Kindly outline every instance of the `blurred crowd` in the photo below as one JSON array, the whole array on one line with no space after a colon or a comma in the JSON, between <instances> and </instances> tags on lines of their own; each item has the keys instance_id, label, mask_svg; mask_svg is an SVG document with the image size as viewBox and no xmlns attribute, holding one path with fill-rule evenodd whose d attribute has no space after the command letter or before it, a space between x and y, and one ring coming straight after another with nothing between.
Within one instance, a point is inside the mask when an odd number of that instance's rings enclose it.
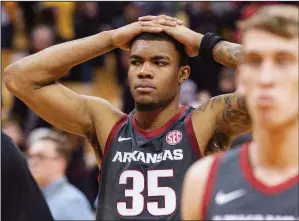
<instances>
[{"instance_id":1,"label":"blurred crowd","mask_svg":"<svg viewBox=\"0 0 299 221\"><path fill-rule=\"evenodd\" d=\"M277 2L112 2L1 2L1 36L2 70L8 65L14 61L58 43L89 36L107 30L117 28L137 20L139 16L164 14L180 18L186 26L197 32L204 34L208 32L216 32L230 42L239 42L239 33L236 27L236 21L252 16L262 4L277 4ZM70 220L74 217L68 217L64 214L59 214L62 208L70 205L70 201L75 202L72 208L82 215L83 219L89 219L94 211L98 188L98 167L90 146L83 138L63 132L41 119L17 98L12 96L2 86L2 127L4 132L11 136L20 149L28 156L29 165L43 191L54 217ZM128 67L128 52L117 50L111 52L74 67L61 82L75 88L79 92L103 97L119 108L128 113L135 107L127 83L126 75ZM181 86L181 104L189 105L196 107L211 97L221 94L235 92L235 70L224 67L216 62L204 63L200 56L191 59L189 64L192 70L190 79ZM249 133L233 141L235 146L251 138ZM64 193L54 197L59 185L66 185ZM63 144L54 139L51 134L64 140ZM49 185L50 176L55 185ZM55 152L49 145L55 146ZM48 178L48 182L43 181Z\"/></svg>"}]
</instances>

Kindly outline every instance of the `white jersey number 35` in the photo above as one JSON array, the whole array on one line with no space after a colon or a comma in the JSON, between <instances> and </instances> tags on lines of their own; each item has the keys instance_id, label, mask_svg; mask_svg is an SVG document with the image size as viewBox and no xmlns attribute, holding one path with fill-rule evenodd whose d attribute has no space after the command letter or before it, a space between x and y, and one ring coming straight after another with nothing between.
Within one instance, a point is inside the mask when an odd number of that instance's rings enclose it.
<instances>
[{"instance_id":1,"label":"white jersey number 35","mask_svg":"<svg viewBox=\"0 0 299 221\"><path fill-rule=\"evenodd\" d=\"M119 179L119 184L127 184L127 179L132 177L133 181L133 185L132 189L125 189L125 197L130 197L132 200L132 208L128 208L126 202L118 202L117 207L118 213L123 216L137 216L141 214L144 209L145 205L149 213L154 216L160 216L169 215L175 211L176 207L176 195L173 189L169 187L159 187L158 182L159 178L166 177L173 177L173 169L167 170L153 170L147 171L147 185L148 193L147 193L149 197L156 196L163 196L165 201L164 208L158 208L158 202L145 202L143 195L141 194L144 189L145 185L145 180L144 176L141 172L134 170L127 170L122 173Z\"/></svg>"}]
</instances>

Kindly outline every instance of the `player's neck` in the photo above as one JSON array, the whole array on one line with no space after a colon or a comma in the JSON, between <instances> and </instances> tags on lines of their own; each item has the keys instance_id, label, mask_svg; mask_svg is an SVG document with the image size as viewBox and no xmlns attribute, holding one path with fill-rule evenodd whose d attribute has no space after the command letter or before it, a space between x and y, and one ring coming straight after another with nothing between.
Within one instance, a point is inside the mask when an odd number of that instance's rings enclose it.
<instances>
[{"instance_id":1,"label":"player's neck","mask_svg":"<svg viewBox=\"0 0 299 221\"><path fill-rule=\"evenodd\" d=\"M254 147L255 151L258 152L258 164L262 164L266 167L278 168L285 169L293 167L298 165L298 119L293 122L288 124L283 127L278 131L273 132L266 129L260 126L260 127L253 128L254 134L254 141L255 139Z\"/></svg>"},{"instance_id":2,"label":"player's neck","mask_svg":"<svg viewBox=\"0 0 299 221\"><path fill-rule=\"evenodd\" d=\"M144 131L150 131L159 128L169 121L170 119L178 113L180 109L179 102L175 100L176 101L171 102L167 107L158 108L154 110L144 112L136 110L135 114L135 118L136 122L138 125L138 127Z\"/></svg>"}]
</instances>

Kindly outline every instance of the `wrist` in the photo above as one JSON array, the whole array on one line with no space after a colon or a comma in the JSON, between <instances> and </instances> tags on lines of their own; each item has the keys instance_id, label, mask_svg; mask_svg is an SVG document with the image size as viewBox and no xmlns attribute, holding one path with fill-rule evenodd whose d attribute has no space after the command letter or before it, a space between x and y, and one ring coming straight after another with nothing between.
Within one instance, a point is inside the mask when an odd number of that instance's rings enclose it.
<instances>
[{"instance_id":1,"label":"wrist","mask_svg":"<svg viewBox=\"0 0 299 221\"><path fill-rule=\"evenodd\" d=\"M115 28L114 30L110 30L101 32L100 34L101 34L106 37L104 38L107 39L109 49L110 48L117 48L117 46L116 45L113 37L116 31Z\"/></svg>"},{"instance_id":2,"label":"wrist","mask_svg":"<svg viewBox=\"0 0 299 221\"><path fill-rule=\"evenodd\" d=\"M202 41L202 39L204 35L200 34L201 33L196 33L195 42L196 47L198 51L200 50L200 46Z\"/></svg>"},{"instance_id":3,"label":"wrist","mask_svg":"<svg viewBox=\"0 0 299 221\"><path fill-rule=\"evenodd\" d=\"M213 50L216 45L224 40L223 38L213 33L207 33L201 38L200 42L199 51L200 56L205 60L208 61L214 60L213 55Z\"/></svg>"}]
</instances>

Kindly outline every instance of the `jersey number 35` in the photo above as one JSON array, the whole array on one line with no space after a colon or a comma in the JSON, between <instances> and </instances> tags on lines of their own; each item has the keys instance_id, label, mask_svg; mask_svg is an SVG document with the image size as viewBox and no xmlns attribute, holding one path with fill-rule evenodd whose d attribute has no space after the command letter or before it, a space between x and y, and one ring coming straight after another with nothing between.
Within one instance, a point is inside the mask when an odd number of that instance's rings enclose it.
<instances>
[{"instance_id":1,"label":"jersey number 35","mask_svg":"<svg viewBox=\"0 0 299 221\"><path fill-rule=\"evenodd\" d=\"M167 170L151 170L147 171L147 187L148 193L146 194L150 197L156 196L160 196L164 197L165 203L165 207L160 209L157 202L149 202L145 203L144 196L140 193L142 193L145 187L145 178L143 174L139 171L135 170L127 170L123 172L120 176L119 180L119 184L127 184L127 179L132 177L133 181L133 189L125 189L125 197L128 197L132 199L132 208L127 208L127 202L118 202L117 207L118 213L123 216L137 216L141 214L145 206L147 210L151 215L156 216L160 216L169 215L175 211L176 207L176 193L172 188L168 187L159 187L159 178L169 177L173 177L173 172L172 168Z\"/></svg>"}]
</instances>

